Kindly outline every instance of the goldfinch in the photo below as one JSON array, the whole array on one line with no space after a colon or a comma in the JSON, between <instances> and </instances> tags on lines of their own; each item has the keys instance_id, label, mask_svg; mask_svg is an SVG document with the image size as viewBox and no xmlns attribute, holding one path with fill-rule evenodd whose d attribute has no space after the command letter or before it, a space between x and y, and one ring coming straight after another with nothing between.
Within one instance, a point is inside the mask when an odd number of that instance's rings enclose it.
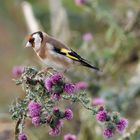
<instances>
[{"instance_id":1,"label":"goldfinch","mask_svg":"<svg viewBox=\"0 0 140 140\"><path fill-rule=\"evenodd\" d=\"M32 47L35 52L37 55L41 60L44 63L50 67L55 68L56 70L60 68L64 69L68 69L70 67L74 64L85 66L96 70L98 70L100 69L90 64L83 58L78 54L70 48L69 48L65 45L59 41L54 38L50 36L46 33L44 32L38 31L36 32L35 32L30 35L29 34L28 42L27 42L25 47Z\"/></svg>"}]
</instances>

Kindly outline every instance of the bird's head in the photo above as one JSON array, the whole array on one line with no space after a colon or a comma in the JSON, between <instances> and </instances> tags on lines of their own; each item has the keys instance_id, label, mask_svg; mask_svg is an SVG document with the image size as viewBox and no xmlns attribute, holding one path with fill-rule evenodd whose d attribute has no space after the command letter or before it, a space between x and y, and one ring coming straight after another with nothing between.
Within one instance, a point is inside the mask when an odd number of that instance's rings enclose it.
<instances>
[{"instance_id":1,"label":"bird's head","mask_svg":"<svg viewBox=\"0 0 140 140\"><path fill-rule=\"evenodd\" d=\"M29 42L27 42L25 47L31 47L36 50L40 48L41 46L42 41L43 43L44 36L43 32L39 31L38 31L36 32L35 32L30 35L29 34L28 41Z\"/></svg>"}]
</instances>

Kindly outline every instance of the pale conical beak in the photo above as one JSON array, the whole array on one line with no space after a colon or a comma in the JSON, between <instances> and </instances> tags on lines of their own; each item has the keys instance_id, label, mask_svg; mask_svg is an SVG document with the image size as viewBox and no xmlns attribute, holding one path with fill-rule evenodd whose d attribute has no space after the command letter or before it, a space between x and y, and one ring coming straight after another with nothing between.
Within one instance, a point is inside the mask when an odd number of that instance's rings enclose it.
<instances>
[{"instance_id":1,"label":"pale conical beak","mask_svg":"<svg viewBox=\"0 0 140 140\"><path fill-rule=\"evenodd\" d=\"M32 47L32 44L29 42L27 42L25 46L25 48L30 47Z\"/></svg>"}]
</instances>

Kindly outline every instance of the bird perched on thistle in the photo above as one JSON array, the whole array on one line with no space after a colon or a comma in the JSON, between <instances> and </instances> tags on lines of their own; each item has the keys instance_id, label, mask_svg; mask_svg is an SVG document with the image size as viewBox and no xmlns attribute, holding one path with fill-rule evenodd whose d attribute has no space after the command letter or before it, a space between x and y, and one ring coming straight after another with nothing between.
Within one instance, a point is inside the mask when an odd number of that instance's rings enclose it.
<instances>
[{"instance_id":1,"label":"bird perched on thistle","mask_svg":"<svg viewBox=\"0 0 140 140\"><path fill-rule=\"evenodd\" d=\"M32 47L37 55L41 60L42 62L46 64L50 67L55 68L56 70L60 68L61 69L66 69L70 68L73 64L85 66L96 70L98 70L100 69L90 64L83 58L78 54L70 48L69 48L65 45L59 41L54 38L50 36L46 33L44 32L38 31L33 33L29 36L28 41L26 45L26 47Z\"/></svg>"}]
</instances>

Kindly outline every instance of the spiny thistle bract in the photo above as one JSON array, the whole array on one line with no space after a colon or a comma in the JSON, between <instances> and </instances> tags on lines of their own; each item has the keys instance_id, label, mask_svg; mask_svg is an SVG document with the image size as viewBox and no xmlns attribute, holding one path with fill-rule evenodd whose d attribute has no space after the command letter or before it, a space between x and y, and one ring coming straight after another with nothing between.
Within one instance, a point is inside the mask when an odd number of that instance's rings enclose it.
<instances>
[{"instance_id":1,"label":"spiny thistle bract","mask_svg":"<svg viewBox=\"0 0 140 140\"><path fill-rule=\"evenodd\" d=\"M30 119L34 127L38 127L44 124L49 126L50 130L49 134L52 136L57 136L60 134L65 120L69 121L73 119L74 115L72 110L69 108L62 109L58 106L58 102L60 103L64 101L65 100L72 102L78 102L82 104L85 108L92 112L92 114L96 116L97 121L103 124L105 128L103 134L106 138L109 138L113 136L116 131L120 132L118 133L124 132L126 128L128 125L128 121L125 119L120 117L119 113L115 112L109 113L102 104L96 104L92 105L89 98L88 98L86 93L85 92L86 85L82 83L82 89L80 83L80 89L79 87L79 83L77 84L67 83L63 75L59 73L52 73L47 70L42 71L38 71L37 69L29 67L25 67L23 72L21 76L18 80L15 80L15 81L17 85L21 85L25 93L25 97L22 99L17 99L10 109L12 119L17 121L15 132L16 135L15 138L21 140L25 139L27 140L27 136L24 132L24 126L27 118ZM70 135L68 135L63 139L68 139L66 138ZM76 139L75 135L74 137L73 135L74 139Z\"/></svg>"}]
</instances>

